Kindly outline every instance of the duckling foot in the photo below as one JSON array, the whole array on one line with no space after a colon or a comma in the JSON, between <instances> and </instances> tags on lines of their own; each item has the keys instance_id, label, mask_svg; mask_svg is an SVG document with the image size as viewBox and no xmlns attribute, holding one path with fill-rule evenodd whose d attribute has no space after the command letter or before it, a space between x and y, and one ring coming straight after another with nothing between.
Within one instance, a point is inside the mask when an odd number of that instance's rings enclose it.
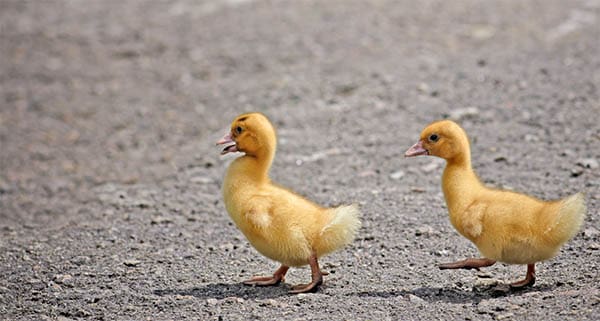
<instances>
[{"instance_id":1,"label":"duckling foot","mask_svg":"<svg viewBox=\"0 0 600 321\"><path fill-rule=\"evenodd\" d=\"M313 293L317 292L318 288L322 283L322 279L320 280L310 282L312 283L304 284L299 284L292 287L292 290L289 291L289 293L294 294L313 292Z\"/></svg>"},{"instance_id":2,"label":"duckling foot","mask_svg":"<svg viewBox=\"0 0 600 321\"><path fill-rule=\"evenodd\" d=\"M484 267L490 266L496 263L496 261L491 259L483 258L469 258L464 260L450 263L445 263L438 266L440 270L449 269L477 269Z\"/></svg>"},{"instance_id":3,"label":"duckling foot","mask_svg":"<svg viewBox=\"0 0 600 321\"><path fill-rule=\"evenodd\" d=\"M536 278L535 273L535 265L533 264L528 264L527 267L527 271L526 278L523 280L510 284L511 288L514 289L522 289L529 286L533 286L535 283Z\"/></svg>"},{"instance_id":4,"label":"duckling foot","mask_svg":"<svg viewBox=\"0 0 600 321\"><path fill-rule=\"evenodd\" d=\"M283 265L271 276L255 276L248 280L243 281L243 284L247 285L266 286L276 285L280 283L285 280L285 275L290 267Z\"/></svg>"},{"instance_id":5,"label":"duckling foot","mask_svg":"<svg viewBox=\"0 0 600 321\"><path fill-rule=\"evenodd\" d=\"M310 292L317 292L318 288L323 282L323 274L319 268L316 254L313 253L310 258L309 262L311 269L312 278L312 282L307 284L302 284L293 286L289 293L295 294Z\"/></svg>"}]
</instances>

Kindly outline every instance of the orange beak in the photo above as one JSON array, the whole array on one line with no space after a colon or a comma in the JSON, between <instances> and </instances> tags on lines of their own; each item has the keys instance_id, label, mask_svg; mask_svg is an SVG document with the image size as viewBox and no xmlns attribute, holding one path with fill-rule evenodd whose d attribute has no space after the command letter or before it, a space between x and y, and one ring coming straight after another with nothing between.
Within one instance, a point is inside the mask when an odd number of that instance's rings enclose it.
<instances>
[{"instance_id":1,"label":"orange beak","mask_svg":"<svg viewBox=\"0 0 600 321\"><path fill-rule=\"evenodd\" d=\"M231 135L231 133L228 133L215 143L217 144L215 145L220 145L229 144L222 150L221 155L224 155L231 152L236 152L238 151L236 143L233 139Z\"/></svg>"},{"instance_id":2,"label":"orange beak","mask_svg":"<svg viewBox=\"0 0 600 321\"><path fill-rule=\"evenodd\" d=\"M423 142L424 141L420 140L406 151L404 155L406 157L411 157L423 155L429 155L429 151L423 147Z\"/></svg>"}]
</instances>

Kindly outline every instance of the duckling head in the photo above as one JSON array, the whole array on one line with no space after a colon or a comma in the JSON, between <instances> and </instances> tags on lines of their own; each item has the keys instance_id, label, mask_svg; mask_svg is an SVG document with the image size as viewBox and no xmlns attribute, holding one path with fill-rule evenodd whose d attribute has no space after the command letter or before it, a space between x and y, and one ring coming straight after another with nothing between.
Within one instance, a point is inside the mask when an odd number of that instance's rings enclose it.
<instances>
[{"instance_id":1,"label":"duckling head","mask_svg":"<svg viewBox=\"0 0 600 321\"><path fill-rule=\"evenodd\" d=\"M236 117L232 123L230 132L218 141L216 145L226 145L220 155L222 155L233 152L242 152L251 157L272 157L275 152L276 146L276 136L274 128L266 116L260 113L246 113Z\"/></svg>"},{"instance_id":2,"label":"duckling head","mask_svg":"<svg viewBox=\"0 0 600 321\"><path fill-rule=\"evenodd\" d=\"M442 120L430 124L420 133L420 140L405 152L405 157L411 157L423 155L427 155L436 156L451 161L466 159L470 156L469 143L466 133L458 124L450 120Z\"/></svg>"}]
</instances>

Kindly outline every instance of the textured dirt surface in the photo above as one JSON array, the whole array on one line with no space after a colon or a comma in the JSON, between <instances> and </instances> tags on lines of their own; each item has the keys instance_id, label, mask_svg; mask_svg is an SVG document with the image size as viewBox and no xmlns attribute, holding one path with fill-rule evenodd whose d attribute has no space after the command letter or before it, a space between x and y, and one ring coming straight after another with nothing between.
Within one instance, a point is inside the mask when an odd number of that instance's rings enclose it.
<instances>
[{"instance_id":1,"label":"textured dirt surface","mask_svg":"<svg viewBox=\"0 0 600 321\"><path fill-rule=\"evenodd\" d=\"M600 161L600 2L596 0L551 1L170 1L1 1L0 6L0 319L13 320L75 319L324 320L433 320L543 319L548 320L591 320L600 315L600 226L599 221ZM292 269L285 285L269 288L245 287L239 282L252 275L270 273L278 266L259 255L232 224L223 207L219 186L230 158L221 159L214 142L224 133L235 114L258 110L268 115L278 128L279 147L271 178L324 205L360 202L364 223L353 245L320 261L330 273L320 293L289 296L289 285L309 279L309 269ZM526 192L548 200L586 190L589 211L582 230L554 259L537 265L538 282L530 289L512 293L503 284L524 277L525 267L499 264L481 271L439 271L435 264L478 255L474 246L455 232L448 220L439 182L443 163L433 158L405 159L401 156L428 122L445 117L457 118L471 136L474 166L487 184Z\"/></svg>"}]
</instances>

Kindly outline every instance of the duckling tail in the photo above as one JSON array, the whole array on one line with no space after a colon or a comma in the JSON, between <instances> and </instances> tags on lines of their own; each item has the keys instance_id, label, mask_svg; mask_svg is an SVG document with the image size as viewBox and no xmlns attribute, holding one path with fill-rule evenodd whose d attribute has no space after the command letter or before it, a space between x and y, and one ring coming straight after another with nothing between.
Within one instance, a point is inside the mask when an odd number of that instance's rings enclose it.
<instances>
[{"instance_id":1,"label":"duckling tail","mask_svg":"<svg viewBox=\"0 0 600 321\"><path fill-rule=\"evenodd\" d=\"M580 229L583 223L587 209L585 203L585 197L584 193L578 193L555 202L553 202L548 205L552 207L550 213L556 213L555 217L548 226L548 227L545 233L547 238L549 238L557 244L561 244L569 240L575 236Z\"/></svg>"},{"instance_id":2,"label":"duckling tail","mask_svg":"<svg viewBox=\"0 0 600 321\"><path fill-rule=\"evenodd\" d=\"M340 206L335 208L327 209L328 214L332 217L328 224L325 225L321 231L317 251L319 256L336 250L352 242L354 239L361 225L359 217L360 213L357 203L352 205Z\"/></svg>"}]
</instances>

